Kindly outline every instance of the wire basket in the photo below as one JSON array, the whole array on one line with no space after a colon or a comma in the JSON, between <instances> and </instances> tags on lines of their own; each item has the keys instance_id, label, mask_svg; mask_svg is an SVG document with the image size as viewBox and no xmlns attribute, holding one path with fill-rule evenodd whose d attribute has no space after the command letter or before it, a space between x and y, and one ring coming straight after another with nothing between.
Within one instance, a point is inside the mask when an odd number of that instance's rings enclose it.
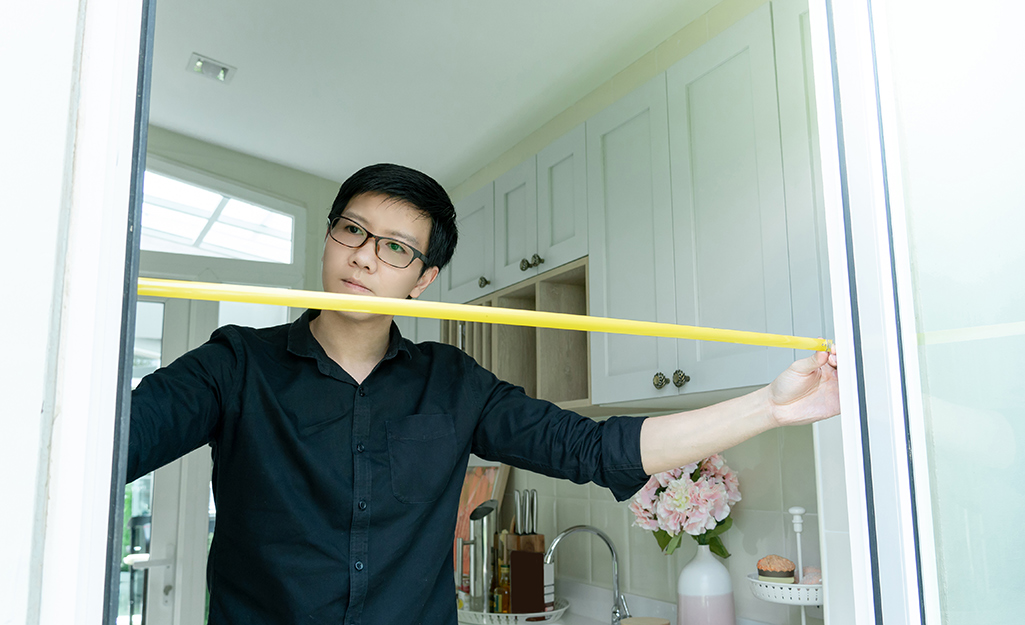
<instances>
[{"instance_id":1,"label":"wire basket","mask_svg":"<svg viewBox=\"0 0 1025 625\"><path fill-rule=\"evenodd\" d=\"M748 577L752 593L758 598L770 602L793 605L816 606L822 605L822 584L789 584L760 581L757 574L749 574Z\"/></svg>"},{"instance_id":2,"label":"wire basket","mask_svg":"<svg viewBox=\"0 0 1025 625\"><path fill-rule=\"evenodd\" d=\"M554 610L546 612L515 614L504 614L486 613L461 610L457 611L458 621L464 623L487 625L497 625L539 623L549 623L559 620L569 606L569 600L559 598L555 600Z\"/></svg>"}]
</instances>

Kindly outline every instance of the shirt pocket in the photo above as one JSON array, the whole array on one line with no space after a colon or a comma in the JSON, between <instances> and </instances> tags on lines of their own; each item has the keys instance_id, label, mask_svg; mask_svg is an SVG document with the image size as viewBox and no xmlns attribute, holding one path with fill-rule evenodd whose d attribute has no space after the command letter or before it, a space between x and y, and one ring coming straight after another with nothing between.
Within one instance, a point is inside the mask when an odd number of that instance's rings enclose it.
<instances>
[{"instance_id":1,"label":"shirt pocket","mask_svg":"<svg viewBox=\"0 0 1025 625\"><path fill-rule=\"evenodd\" d=\"M449 483L456 460L456 440L453 416L449 414L417 414L387 422L388 451L393 494L400 502L413 504L418 503L429 503L438 499Z\"/></svg>"}]
</instances>

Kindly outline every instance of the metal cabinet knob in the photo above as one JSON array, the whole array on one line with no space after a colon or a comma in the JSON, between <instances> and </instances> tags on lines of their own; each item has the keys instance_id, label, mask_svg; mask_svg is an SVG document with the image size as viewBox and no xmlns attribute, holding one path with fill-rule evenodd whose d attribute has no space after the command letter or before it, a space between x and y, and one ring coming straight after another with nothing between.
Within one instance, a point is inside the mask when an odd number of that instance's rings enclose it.
<instances>
[{"instance_id":1,"label":"metal cabinet knob","mask_svg":"<svg viewBox=\"0 0 1025 625\"><path fill-rule=\"evenodd\" d=\"M491 283L490 282L490 281L485 278L486 277L481 276L478 281L479 288L484 288Z\"/></svg>"},{"instance_id":2,"label":"metal cabinet knob","mask_svg":"<svg viewBox=\"0 0 1025 625\"><path fill-rule=\"evenodd\" d=\"M653 384L656 389L661 389L667 385L669 381L667 377L661 372L657 372L653 378Z\"/></svg>"},{"instance_id":3,"label":"metal cabinet knob","mask_svg":"<svg viewBox=\"0 0 1025 625\"><path fill-rule=\"evenodd\" d=\"M521 271L526 271L529 269L536 267L545 262L539 255L535 253L532 256L530 260L525 259L521 259L520 266Z\"/></svg>"},{"instance_id":4,"label":"metal cabinet knob","mask_svg":"<svg viewBox=\"0 0 1025 625\"><path fill-rule=\"evenodd\" d=\"M682 370L678 369L673 374L672 380L675 386L679 388L683 386L685 383L690 381L690 376L684 373Z\"/></svg>"}]
</instances>

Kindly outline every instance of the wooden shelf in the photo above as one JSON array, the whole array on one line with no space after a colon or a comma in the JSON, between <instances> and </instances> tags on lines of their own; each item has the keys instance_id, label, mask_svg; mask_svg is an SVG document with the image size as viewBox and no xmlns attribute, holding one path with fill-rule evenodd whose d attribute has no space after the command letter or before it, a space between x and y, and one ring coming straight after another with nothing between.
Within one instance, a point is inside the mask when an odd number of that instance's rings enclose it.
<instances>
[{"instance_id":1,"label":"wooden shelf","mask_svg":"<svg viewBox=\"0 0 1025 625\"><path fill-rule=\"evenodd\" d=\"M568 409L582 411L590 407L589 343L585 332L452 321L442 321L441 341L459 347L476 359L478 363L502 379L522 387L528 395L557 403ZM583 258L530 278L470 303L476 305L577 314L587 314L587 259Z\"/></svg>"}]
</instances>

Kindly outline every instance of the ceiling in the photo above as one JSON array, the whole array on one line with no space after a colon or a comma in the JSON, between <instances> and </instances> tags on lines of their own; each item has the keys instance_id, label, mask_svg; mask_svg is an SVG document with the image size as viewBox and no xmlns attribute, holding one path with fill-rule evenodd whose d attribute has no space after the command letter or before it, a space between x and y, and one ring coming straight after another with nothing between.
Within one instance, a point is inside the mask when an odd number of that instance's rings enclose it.
<instances>
[{"instance_id":1,"label":"ceiling","mask_svg":"<svg viewBox=\"0 0 1025 625\"><path fill-rule=\"evenodd\" d=\"M714 5L716 0L306 0L299 2L264 0L161 0L157 1L150 121L153 125L339 182L367 163L394 162L422 169L450 190ZM230 83L223 84L187 70L192 52L238 68Z\"/></svg>"}]
</instances>

